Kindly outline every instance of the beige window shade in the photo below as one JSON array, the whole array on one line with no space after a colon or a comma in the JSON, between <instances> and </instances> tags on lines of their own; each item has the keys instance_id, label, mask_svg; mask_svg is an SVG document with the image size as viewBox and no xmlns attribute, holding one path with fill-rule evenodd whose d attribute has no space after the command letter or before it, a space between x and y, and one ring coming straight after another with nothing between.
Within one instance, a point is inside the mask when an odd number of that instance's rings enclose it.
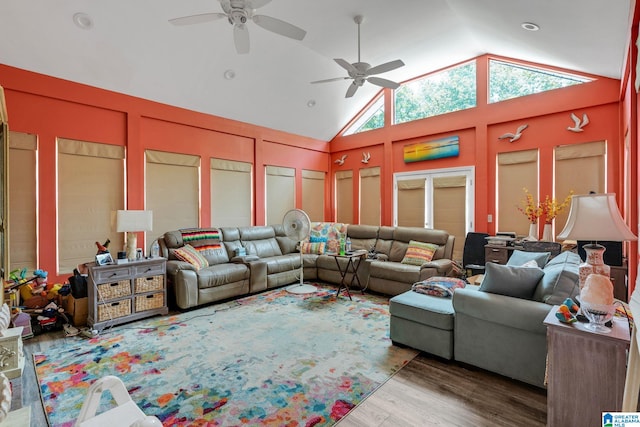
<instances>
[{"instance_id":1,"label":"beige window shade","mask_svg":"<svg viewBox=\"0 0 640 427\"><path fill-rule=\"evenodd\" d=\"M252 226L252 167L250 163L216 159L211 159L211 172L210 176L211 186L211 224L216 227L227 226Z\"/></svg>"},{"instance_id":2,"label":"beige window shade","mask_svg":"<svg viewBox=\"0 0 640 427\"><path fill-rule=\"evenodd\" d=\"M266 187L267 191L266 198L266 224L281 224L285 213L295 208L295 169L291 168L271 166L266 166Z\"/></svg>"},{"instance_id":3,"label":"beige window shade","mask_svg":"<svg viewBox=\"0 0 640 427\"><path fill-rule=\"evenodd\" d=\"M360 169L360 224L373 225L380 225L381 217L381 201L380 178L380 167Z\"/></svg>"},{"instance_id":4,"label":"beige window shade","mask_svg":"<svg viewBox=\"0 0 640 427\"><path fill-rule=\"evenodd\" d=\"M397 216L398 226L425 227L425 187L426 181L424 177L420 179L402 180L397 182Z\"/></svg>"},{"instance_id":5,"label":"beige window shade","mask_svg":"<svg viewBox=\"0 0 640 427\"><path fill-rule=\"evenodd\" d=\"M536 149L516 152L498 154L498 169L497 174L498 192L497 196L498 202L497 219L498 231L512 231L524 236L528 235L529 223L525 215L519 212L517 208L524 197L523 188L527 188L534 196L537 202L538 184L538 153Z\"/></svg>"},{"instance_id":6,"label":"beige window shade","mask_svg":"<svg viewBox=\"0 0 640 427\"><path fill-rule=\"evenodd\" d=\"M605 193L606 159L606 144L602 142L586 143L555 147L555 200L562 201L572 191L576 194L587 194L591 191L598 193ZM555 225L555 234L561 233L568 217L569 207L556 216Z\"/></svg>"},{"instance_id":7,"label":"beige window shade","mask_svg":"<svg viewBox=\"0 0 640 427\"><path fill-rule=\"evenodd\" d=\"M153 211L153 229L151 233L146 233L145 252L146 254L154 239L168 231L199 226L199 208L200 176L199 172L200 158L196 156L146 150L146 209Z\"/></svg>"},{"instance_id":8,"label":"beige window shade","mask_svg":"<svg viewBox=\"0 0 640 427\"><path fill-rule=\"evenodd\" d=\"M353 171L349 170L350 171L340 171L336 173L336 218L337 222L346 223L348 224L353 223Z\"/></svg>"},{"instance_id":9,"label":"beige window shade","mask_svg":"<svg viewBox=\"0 0 640 427\"><path fill-rule=\"evenodd\" d=\"M311 221L324 221L324 205L325 181L326 173L320 171L302 170L302 208L308 215Z\"/></svg>"},{"instance_id":10,"label":"beige window shade","mask_svg":"<svg viewBox=\"0 0 640 427\"><path fill-rule=\"evenodd\" d=\"M37 220L36 216L37 208L36 180L37 176L36 159L37 135L10 131L9 136L9 184L10 203L9 208L9 220L8 224L10 239L8 251L11 255L10 260L9 271L26 268L31 272L38 267L37 254Z\"/></svg>"},{"instance_id":11,"label":"beige window shade","mask_svg":"<svg viewBox=\"0 0 640 427\"><path fill-rule=\"evenodd\" d=\"M456 237L453 254L454 259L461 260L466 232L466 217L465 213L466 203L466 183L467 181L465 176L453 176L451 177L434 177L433 182L433 204L434 228L444 230Z\"/></svg>"},{"instance_id":12,"label":"beige window shade","mask_svg":"<svg viewBox=\"0 0 640 427\"><path fill-rule=\"evenodd\" d=\"M122 233L116 233L111 226L111 216L113 212L124 207L124 150L120 147L103 144L58 139L58 274L71 273L78 264L92 261L96 252L95 241L103 241L109 238L114 248L122 247L123 243Z\"/></svg>"}]
</instances>

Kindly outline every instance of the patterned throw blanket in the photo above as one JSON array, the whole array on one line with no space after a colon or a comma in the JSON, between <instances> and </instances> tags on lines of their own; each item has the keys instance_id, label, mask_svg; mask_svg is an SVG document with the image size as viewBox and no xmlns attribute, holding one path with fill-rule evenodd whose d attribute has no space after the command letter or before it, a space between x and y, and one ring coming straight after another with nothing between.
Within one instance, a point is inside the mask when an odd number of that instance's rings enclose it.
<instances>
[{"instance_id":1,"label":"patterned throw blanket","mask_svg":"<svg viewBox=\"0 0 640 427\"><path fill-rule=\"evenodd\" d=\"M180 229L182 236L183 242L190 245L199 251L212 250L221 249L220 236L220 230L217 228L191 228L189 229Z\"/></svg>"}]
</instances>

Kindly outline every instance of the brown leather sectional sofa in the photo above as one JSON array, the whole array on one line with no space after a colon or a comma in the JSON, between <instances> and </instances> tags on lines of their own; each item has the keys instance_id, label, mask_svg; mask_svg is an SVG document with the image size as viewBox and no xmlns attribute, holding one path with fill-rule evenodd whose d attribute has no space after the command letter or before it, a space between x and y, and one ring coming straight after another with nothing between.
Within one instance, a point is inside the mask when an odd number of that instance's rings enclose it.
<instances>
[{"instance_id":1,"label":"brown leather sectional sofa","mask_svg":"<svg viewBox=\"0 0 640 427\"><path fill-rule=\"evenodd\" d=\"M219 228L220 240L219 248L201 251L210 266L198 270L192 265L176 258L174 251L184 245L182 230L170 231L158 239L163 257L167 258L167 273L170 297L180 309L186 309L217 301L263 291L299 281L300 256L297 243L286 237L282 225L273 226L225 227ZM452 257L454 238L445 231L420 228L335 224L337 230L346 230L346 234L351 240L353 250L364 249L369 252L367 259L358 269L358 276L362 285L375 292L392 296L408 291L413 283L434 276L449 276L453 270ZM323 254L303 254L304 280L315 280L335 284L340 283L341 276L334 256ZM438 248L431 262L419 266L401 264L410 240L436 244ZM317 227L333 227L334 223L312 223ZM244 248L246 255L236 256L239 248Z\"/></svg>"}]
</instances>

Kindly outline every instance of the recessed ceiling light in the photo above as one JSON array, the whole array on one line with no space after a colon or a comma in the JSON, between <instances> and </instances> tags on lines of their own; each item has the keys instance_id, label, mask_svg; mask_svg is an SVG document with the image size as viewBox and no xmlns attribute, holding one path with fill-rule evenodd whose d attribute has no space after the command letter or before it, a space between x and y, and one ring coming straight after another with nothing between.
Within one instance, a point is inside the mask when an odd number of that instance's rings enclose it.
<instances>
[{"instance_id":1,"label":"recessed ceiling light","mask_svg":"<svg viewBox=\"0 0 640 427\"><path fill-rule=\"evenodd\" d=\"M225 79L230 80L234 79L236 75L235 71L231 69L229 69L225 71L223 75Z\"/></svg>"},{"instance_id":2,"label":"recessed ceiling light","mask_svg":"<svg viewBox=\"0 0 640 427\"><path fill-rule=\"evenodd\" d=\"M75 25L82 29L88 29L92 28L93 24L91 17L87 14L82 12L78 12L73 15L73 21Z\"/></svg>"},{"instance_id":3,"label":"recessed ceiling light","mask_svg":"<svg viewBox=\"0 0 640 427\"><path fill-rule=\"evenodd\" d=\"M307 102L307 107L312 108L316 105L316 101L312 99L308 101Z\"/></svg>"},{"instance_id":4,"label":"recessed ceiling light","mask_svg":"<svg viewBox=\"0 0 640 427\"><path fill-rule=\"evenodd\" d=\"M521 26L522 28L529 31L538 31L540 28L537 24L529 22L525 22L521 24Z\"/></svg>"}]
</instances>

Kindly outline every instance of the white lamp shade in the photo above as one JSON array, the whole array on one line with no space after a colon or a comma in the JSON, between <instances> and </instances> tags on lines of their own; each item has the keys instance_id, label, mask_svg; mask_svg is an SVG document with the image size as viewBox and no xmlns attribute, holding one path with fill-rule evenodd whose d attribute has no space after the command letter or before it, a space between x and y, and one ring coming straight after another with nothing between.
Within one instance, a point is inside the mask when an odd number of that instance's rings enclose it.
<instances>
[{"instance_id":1,"label":"white lamp shade","mask_svg":"<svg viewBox=\"0 0 640 427\"><path fill-rule=\"evenodd\" d=\"M557 237L560 240L570 239L575 240L602 241L634 241L638 239L625 223L617 207L614 193L577 195L572 196L569 215L565 227Z\"/></svg>"},{"instance_id":2,"label":"white lamp shade","mask_svg":"<svg viewBox=\"0 0 640 427\"><path fill-rule=\"evenodd\" d=\"M117 232L133 232L152 231L153 216L151 210L117 210L116 222Z\"/></svg>"}]
</instances>

